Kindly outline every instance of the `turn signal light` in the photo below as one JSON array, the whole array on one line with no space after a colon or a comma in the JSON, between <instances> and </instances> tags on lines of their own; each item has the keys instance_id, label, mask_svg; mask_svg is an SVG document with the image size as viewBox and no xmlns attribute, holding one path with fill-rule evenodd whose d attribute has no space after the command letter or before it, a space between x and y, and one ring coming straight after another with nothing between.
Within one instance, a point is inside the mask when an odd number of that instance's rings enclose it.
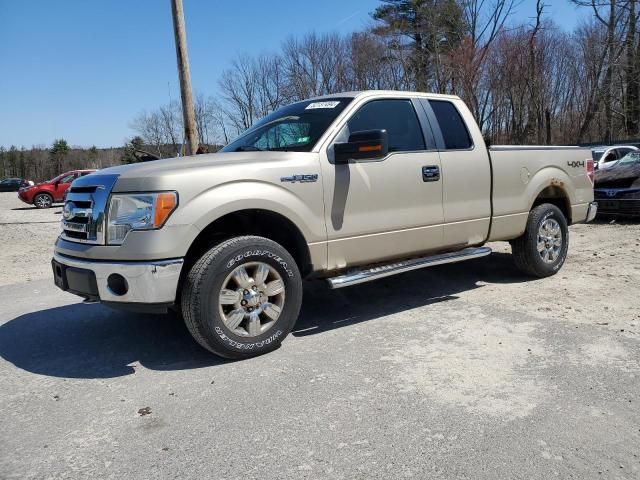
<instances>
[{"instance_id":1,"label":"turn signal light","mask_svg":"<svg viewBox=\"0 0 640 480\"><path fill-rule=\"evenodd\" d=\"M376 145L367 145L358 147L358 151L361 152L365 152L380 151L382 150L382 146L383 145L380 144Z\"/></svg>"},{"instance_id":2,"label":"turn signal light","mask_svg":"<svg viewBox=\"0 0 640 480\"><path fill-rule=\"evenodd\" d=\"M165 193L160 193L155 197L154 220L154 227L157 228L161 227L177 205L177 200L175 192L167 192Z\"/></svg>"}]
</instances>

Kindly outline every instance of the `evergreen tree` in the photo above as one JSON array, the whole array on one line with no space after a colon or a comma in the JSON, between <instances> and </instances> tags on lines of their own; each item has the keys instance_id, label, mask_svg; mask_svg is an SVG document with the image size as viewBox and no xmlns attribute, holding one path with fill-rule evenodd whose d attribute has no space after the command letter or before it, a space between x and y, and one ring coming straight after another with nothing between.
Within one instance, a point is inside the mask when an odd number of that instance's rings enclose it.
<instances>
[{"instance_id":1,"label":"evergreen tree","mask_svg":"<svg viewBox=\"0 0 640 480\"><path fill-rule=\"evenodd\" d=\"M399 41L393 41L394 48L410 50L410 67L416 90L425 91L435 89L443 92L445 88L442 70L442 56L452 50L460 44L465 34L465 24L462 8L456 0L381 0L382 4L373 12L372 17L380 22L376 32L395 38L404 37L410 41L404 44Z\"/></svg>"},{"instance_id":2,"label":"evergreen tree","mask_svg":"<svg viewBox=\"0 0 640 480\"><path fill-rule=\"evenodd\" d=\"M144 143L143 139L139 136L134 136L129 142L125 143L124 151L121 157L121 163L126 164L137 163L139 160L135 153L137 151L141 149Z\"/></svg>"},{"instance_id":3,"label":"evergreen tree","mask_svg":"<svg viewBox=\"0 0 640 480\"><path fill-rule=\"evenodd\" d=\"M69 147L67 141L63 139L56 139L53 143L50 152L50 157L55 164L57 170L56 174L64 173L63 170L63 163L65 159L69 152Z\"/></svg>"}]
</instances>

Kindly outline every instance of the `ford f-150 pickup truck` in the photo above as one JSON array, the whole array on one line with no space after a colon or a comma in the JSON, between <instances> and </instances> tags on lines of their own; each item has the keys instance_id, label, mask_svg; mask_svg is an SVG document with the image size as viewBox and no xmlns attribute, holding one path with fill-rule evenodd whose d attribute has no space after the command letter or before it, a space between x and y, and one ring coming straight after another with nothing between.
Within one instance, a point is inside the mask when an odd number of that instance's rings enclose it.
<instances>
[{"instance_id":1,"label":"ford f-150 pickup truck","mask_svg":"<svg viewBox=\"0 0 640 480\"><path fill-rule=\"evenodd\" d=\"M332 288L340 288L419 268L481 257L490 254L486 241L510 241L516 266L529 275L540 278L555 274L566 261L570 223L590 221L597 214L593 196L593 162L588 151L574 147L486 147L481 133L466 105L456 96L390 91L367 91L332 95L298 102L274 111L217 153L108 168L73 181L63 209L62 232L56 243L52 264L56 285L87 300L135 310L165 312L171 307L180 313L196 341L211 352L229 358L245 358L275 349L293 328L301 307L303 278L326 279Z\"/></svg>"}]
</instances>

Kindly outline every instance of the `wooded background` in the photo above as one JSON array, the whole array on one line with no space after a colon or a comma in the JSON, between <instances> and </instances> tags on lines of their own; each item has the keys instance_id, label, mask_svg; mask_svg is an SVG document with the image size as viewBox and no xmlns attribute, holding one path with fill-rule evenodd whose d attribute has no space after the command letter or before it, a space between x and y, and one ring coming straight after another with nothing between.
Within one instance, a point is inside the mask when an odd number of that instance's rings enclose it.
<instances>
[{"instance_id":1,"label":"wooded background","mask_svg":"<svg viewBox=\"0 0 640 480\"><path fill-rule=\"evenodd\" d=\"M524 23L514 22L515 0L382 0L373 13L370 28L347 35L314 32L285 40L278 52L238 56L219 78L216 98L199 92L194 99L200 142L210 145L211 151L229 142L233 137L276 108L301 99L335 92L371 89L411 90L456 94L466 101L484 133L495 144L579 144L587 142L611 143L640 137L640 42L638 0L573 0L588 17L572 31L567 31L546 15L544 2L538 0L535 17ZM177 156L183 142L182 117L178 101L139 114L130 124L138 135L119 148L97 149L70 148L65 140L57 140L49 147L0 149L0 177L17 176L40 181L72 168L98 168L137 161L134 151L143 150L159 157Z\"/></svg>"}]
</instances>

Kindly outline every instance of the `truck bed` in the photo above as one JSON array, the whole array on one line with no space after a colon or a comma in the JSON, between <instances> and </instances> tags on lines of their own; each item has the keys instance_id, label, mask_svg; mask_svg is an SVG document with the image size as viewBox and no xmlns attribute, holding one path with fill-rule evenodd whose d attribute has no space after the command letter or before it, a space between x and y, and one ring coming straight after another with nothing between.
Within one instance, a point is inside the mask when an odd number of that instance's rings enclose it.
<instances>
[{"instance_id":1,"label":"truck bed","mask_svg":"<svg viewBox=\"0 0 640 480\"><path fill-rule=\"evenodd\" d=\"M535 198L543 191L550 199L566 197L568 201L567 209L572 221L583 221L593 194L593 185L587 174L586 164L591 158L589 149L571 146L513 146L506 145L489 147L493 176L492 192L493 218L490 240L504 240L519 236L524 230L530 206L530 198Z\"/></svg>"}]
</instances>

